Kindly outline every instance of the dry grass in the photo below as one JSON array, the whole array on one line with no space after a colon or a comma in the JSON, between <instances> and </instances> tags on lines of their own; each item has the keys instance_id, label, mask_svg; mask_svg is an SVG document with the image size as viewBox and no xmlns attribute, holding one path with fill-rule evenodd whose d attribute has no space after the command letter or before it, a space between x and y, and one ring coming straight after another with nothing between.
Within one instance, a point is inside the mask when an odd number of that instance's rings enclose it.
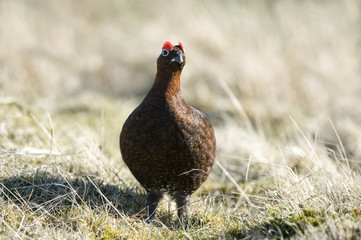
<instances>
[{"instance_id":1,"label":"dry grass","mask_svg":"<svg viewBox=\"0 0 361 240\"><path fill-rule=\"evenodd\" d=\"M250 238L361 239L361 109L358 105L361 101L361 5L359 1L210 1L154 2L134 1L86 1L2 0L0 7L0 238L29 239L150 239ZM189 103L207 113L215 128L217 136L217 163L209 179L193 197L191 207L191 228L185 231L175 229L175 207L166 199L162 202L156 224L147 224L138 218L144 214L145 193L122 162L118 147L118 135L125 119L142 98L152 83L155 72L155 61L165 40L184 43L188 58L182 81L183 94Z\"/></svg>"}]
</instances>

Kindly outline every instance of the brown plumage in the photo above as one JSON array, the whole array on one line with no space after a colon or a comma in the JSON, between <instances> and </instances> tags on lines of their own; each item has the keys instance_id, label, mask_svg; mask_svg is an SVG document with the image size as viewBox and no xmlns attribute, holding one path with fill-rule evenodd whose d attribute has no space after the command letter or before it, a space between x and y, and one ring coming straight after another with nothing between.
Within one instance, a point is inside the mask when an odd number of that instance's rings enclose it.
<instances>
[{"instance_id":1,"label":"brown plumage","mask_svg":"<svg viewBox=\"0 0 361 240\"><path fill-rule=\"evenodd\" d=\"M158 203L165 193L169 194L176 202L178 207L178 217L185 225L188 214L188 207L190 195L198 189L207 178L214 162L216 145L214 132L210 122L204 114L186 103L182 95L180 87L180 76L186 61L182 44L174 46L167 41L163 46L162 52L157 61L157 73L152 87L140 105L133 111L124 124L120 137L120 146L122 158L134 176L146 190L148 194L147 205L147 220L153 220Z\"/></svg>"}]
</instances>

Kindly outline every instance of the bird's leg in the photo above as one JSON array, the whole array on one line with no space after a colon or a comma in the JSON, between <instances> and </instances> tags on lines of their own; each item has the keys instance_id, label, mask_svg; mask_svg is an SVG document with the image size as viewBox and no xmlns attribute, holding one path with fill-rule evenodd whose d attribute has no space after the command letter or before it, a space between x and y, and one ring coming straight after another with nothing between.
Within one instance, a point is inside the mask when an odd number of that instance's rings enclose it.
<instances>
[{"instance_id":1,"label":"bird's leg","mask_svg":"<svg viewBox=\"0 0 361 240\"><path fill-rule=\"evenodd\" d=\"M189 227L188 226L188 208L190 197L190 195L176 195L175 198L178 210L178 217L180 222L180 226L182 226L185 228Z\"/></svg>"},{"instance_id":2,"label":"bird's leg","mask_svg":"<svg viewBox=\"0 0 361 240\"><path fill-rule=\"evenodd\" d=\"M149 222L153 220L154 220L155 216L155 212L157 207L158 207L159 202L162 197L163 194L161 192L157 191L148 191L147 202L147 215L146 220Z\"/></svg>"}]
</instances>

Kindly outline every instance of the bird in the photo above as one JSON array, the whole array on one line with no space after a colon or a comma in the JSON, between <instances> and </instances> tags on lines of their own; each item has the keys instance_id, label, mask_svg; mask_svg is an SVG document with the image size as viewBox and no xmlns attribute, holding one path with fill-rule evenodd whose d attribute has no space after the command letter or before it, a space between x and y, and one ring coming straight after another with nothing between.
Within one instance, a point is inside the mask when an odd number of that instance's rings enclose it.
<instances>
[{"instance_id":1,"label":"bird","mask_svg":"<svg viewBox=\"0 0 361 240\"><path fill-rule=\"evenodd\" d=\"M182 43L174 46L168 41L163 44L161 52L157 60L157 70L153 85L139 106L129 115L122 128L119 141L121 154L123 160L133 175L147 192L146 220L151 223L155 218L155 213L160 200L166 194L177 203L177 214L179 222L183 226L187 227L189 210L190 197L205 181L210 173L215 160L216 152L216 141L214 129L205 114L185 102L180 86L180 77L186 62L185 52Z\"/></svg>"}]
</instances>

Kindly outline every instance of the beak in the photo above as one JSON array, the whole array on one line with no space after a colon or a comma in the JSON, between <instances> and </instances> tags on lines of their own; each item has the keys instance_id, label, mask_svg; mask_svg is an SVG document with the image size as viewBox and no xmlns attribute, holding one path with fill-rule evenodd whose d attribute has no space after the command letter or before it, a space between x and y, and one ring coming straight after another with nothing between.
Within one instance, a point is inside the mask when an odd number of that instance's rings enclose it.
<instances>
[{"instance_id":1,"label":"beak","mask_svg":"<svg viewBox=\"0 0 361 240\"><path fill-rule=\"evenodd\" d=\"M169 61L169 65L173 64L174 62L179 64L180 66L183 62L183 59L181 55L180 54L176 56L177 57L172 58L170 62Z\"/></svg>"}]
</instances>

